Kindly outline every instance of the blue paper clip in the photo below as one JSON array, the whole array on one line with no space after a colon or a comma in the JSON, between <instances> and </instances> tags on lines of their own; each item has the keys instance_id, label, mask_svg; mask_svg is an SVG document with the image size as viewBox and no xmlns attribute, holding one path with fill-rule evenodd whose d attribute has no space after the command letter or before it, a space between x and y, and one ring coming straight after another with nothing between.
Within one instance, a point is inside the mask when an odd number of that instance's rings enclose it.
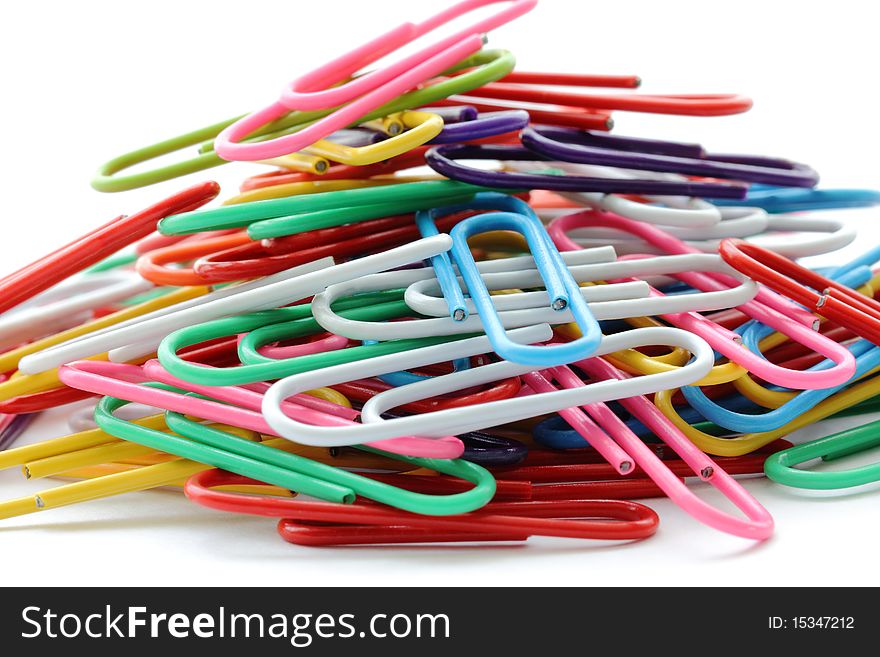
<instances>
[{"instance_id":1,"label":"blue paper clip","mask_svg":"<svg viewBox=\"0 0 880 657\"><path fill-rule=\"evenodd\" d=\"M861 340L848 347L856 358L857 370L849 382L832 388L802 391L795 397L778 408L758 414L744 413L727 408L711 400L697 387L689 386L682 389L683 394L692 408L705 418L725 428L735 431L753 433L773 430L785 425L810 408L869 372L880 364L880 348L866 340ZM829 277L849 287L856 287L865 283L872 275L869 265L880 258L880 247L876 247L833 271ZM773 332L772 328L754 320L750 320L736 330L743 338L743 345L760 356L759 342ZM808 369L813 370L826 369L834 363L826 359Z\"/></svg>"},{"instance_id":2,"label":"blue paper clip","mask_svg":"<svg viewBox=\"0 0 880 657\"><path fill-rule=\"evenodd\" d=\"M795 397L778 408L756 415L735 412L721 406L711 400L698 388L690 386L681 389L688 403L704 417L718 425L734 431L748 433L771 431L787 424L820 402L846 387L853 381L859 379L880 365L880 348L865 340L861 340L848 348L856 358L856 370L850 381L832 388L808 390L800 392ZM832 364L827 360L814 366L810 370L825 369Z\"/></svg>"},{"instance_id":3,"label":"blue paper clip","mask_svg":"<svg viewBox=\"0 0 880 657\"><path fill-rule=\"evenodd\" d=\"M784 187L756 184L749 187L747 196L743 200L713 199L713 204L721 206L740 206L759 207L772 214L778 214L802 211L869 207L880 204L880 191L864 189L813 189Z\"/></svg>"},{"instance_id":4,"label":"blue paper clip","mask_svg":"<svg viewBox=\"0 0 880 657\"><path fill-rule=\"evenodd\" d=\"M398 387L406 385L431 378L428 376L406 371L398 371L380 375L377 378L391 386ZM470 360L467 358L460 358L452 361L454 372L464 371L470 368ZM363 340L362 344L367 345L378 344L377 340Z\"/></svg>"},{"instance_id":5,"label":"blue paper clip","mask_svg":"<svg viewBox=\"0 0 880 657\"><path fill-rule=\"evenodd\" d=\"M445 254L432 258L431 263L454 320L461 320L468 316L464 296L455 274L453 260L479 313L485 330L496 353L507 361L544 368L564 364L588 357L597 350L602 337L601 330L562 258L537 216L526 203L514 197L496 193L481 193L470 203L417 213L417 222L424 237L437 233L433 218L465 210L490 208L502 210L466 218L449 231L453 241L450 258ZM550 347L516 344L508 338L468 246L467 239L476 234L496 230L508 230L517 232L524 236L543 280L553 309L559 311L569 308L583 336L571 342Z\"/></svg>"},{"instance_id":6,"label":"blue paper clip","mask_svg":"<svg viewBox=\"0 0 880 657\"><path fill-rule=\"evenodd\" d=\"M735 395L714 401L707 399L698 388L696 394L686 387L683 392L691 405L679 409L679 416L688 424L695 424L708 419L723 427L736 431L767 431L784 425L803 410L803 403L816 404L819 391L792 406L785 405L769 413L763 408L742 395ZM556 415L534 426L532 433L536 441L547 447L555 449L576 449L586 447L585 439L560 418ZM825 275L849 287L858 287L868 282L874 276L869 266L880 259L880 247L876 247L846 264L830 271ZM758 343L775 330L753 319L737 328L736 332L742 336L744 346L762 357ZM871 343L863 341L853 346L852 350L861 367L874 361L878 354L871 353ZM626 418L625 423L638 437L648 437L654 434L637 418ZM816 369L830 366L831 362L826 360L810 369ZM684 291L688 286L675 286L680 291ZM827 391L826 397L840 388ZM771 386L775 390L783 390L777 386Z\"/></svg>"},{"instance_id":7,"label":"blue paper clip","mask_svg":"<svg viewBox=\"0 0 880 657\"><path fill-rule=\"evenodd\" d=\"M554 415L543 420L532 427L531 434L535 441L545 447L558 450L579 449L589 448L591 443L576 431L560 415Z\"/></svg>"}]
</instances>

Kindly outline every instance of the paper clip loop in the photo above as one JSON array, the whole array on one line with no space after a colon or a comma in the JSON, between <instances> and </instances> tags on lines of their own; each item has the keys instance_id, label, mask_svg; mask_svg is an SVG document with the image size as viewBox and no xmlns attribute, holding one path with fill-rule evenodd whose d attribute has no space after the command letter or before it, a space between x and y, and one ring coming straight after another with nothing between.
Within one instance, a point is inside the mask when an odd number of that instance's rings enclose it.
<instances>
[{"instance_id":1,"label":"paper clip loop","mask_svg":"<svg viewBox=\"0 0 880 657\"><path fill-rule=\"evenodd\" d=\"M872 483L880 480L880 462L843 471L817 472L793 467L817 458L829 461L867 450L880 445L879 422L872 422L778 452L770 456L765 462L764 470L767 477L778 483L792 487L817 490L832 490L857 486Z\"/></svg>"},{"instance_id":2,"label":"paper clip loop","mask_svg":"<svg viewBox=\"0 0 880 657\"><path fill-rule=\"evenodd\" d=\"M290 83L279 99L270 105L239 120L225 128L215 139L215 151L223 159L250 161L271 158L299 151L334 132L356 122L372 110L432 78L479 50L483 44L482 34L504 24L529 11L535 6L537 0L466 0L419 24L407 23L303 76ZM343 85L327 88L349 77L362 67L449 22L477 8L502 1L511 2L511 6L385 68L369 73ZM310 109L326 109L343 103L347 104L295 133L255 143L241 143L253 132L295 110Z\"/></svg>"},{"instance_id":3,"label":"paper clip loop","mask_svg":"<svg viewBox=\"0 0 880 657\"><path fill-rule=\"evenodd\" d=\"M437 211L421 212L417 215L417 222L424 235L429 236L437 231L432 219L438 211L445 214L475 207L495 207L504 210L469 217L458 223L450 232L453 242L450 252L479 314L494 349L502 358L518 363L546 367L561 364L590 355L596 350L602 337L600 328L582 295L579 286L538 218L527 204L516 198L496 193L480 193L471 204L444 208ZM561 312L569 307L582 332L582 337L575 341L550 347L516 344L508 338L487 287L481 276L467 242L474 234L495 230L509 230L518 232L525 237L548 294L551 308ZM443 253L430 260L448 304L451 317L459 321L467 318L467 307L450 260Z\"/></svg>"}]
</instances>

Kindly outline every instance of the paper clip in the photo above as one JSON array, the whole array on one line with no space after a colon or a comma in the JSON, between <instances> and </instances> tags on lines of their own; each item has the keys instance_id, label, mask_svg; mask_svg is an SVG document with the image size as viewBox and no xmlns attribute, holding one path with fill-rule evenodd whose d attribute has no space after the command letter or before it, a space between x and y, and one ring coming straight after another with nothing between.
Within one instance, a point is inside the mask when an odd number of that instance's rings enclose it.
<instances>
[{"instance_id":1,"label":"paper clip","mask_svg":"<svg viewBox=\"0 0 880 657\"><path fill-rule=\"evenodd\" d=\"M793 188L763 185L751 185L746 197L740 201L718 200L718 205L729 205L740 204L761 208L770 213L776 214L817 210L870 207L880 204L880 191L864 189L815 189Z\"/></svg>"},{"instance_id":2,"label":"paper clip","mask_svg":"<svg viewBox=\"0 0 880 657\"><path fill-rule=\"evenodd\" d=\"M531 10L538 0L465 0L419 24L407 23L292 81L274 103L224 128L215 138L215 151L226 160L259 160L299 151L337 130L357 122L376 108L448 69L480 49L483 44L482 33L498 27ZM362 67L453 20L477 8L504 1L512 5L385 68L360 76L336 87ZM319 110L336 107L343 104L340 108L295 133L254 143L240 143L243 139L275 120L283 117L292 110Z\"/></svg>"},{"instance_id":3,"label":"paper clip","mask_svg":"<svg viewBox=\"0 0 880 657\"><path fill-rule=\"evenodd\" d=\"M618 87L635 88L641 85L641 79L636 76L581 75L577 74L514 71L497 82L490 83L469 92L468 96L503 101L515 101L564 107L567 111L580 110L592 112L613 110L663 114L702 116L723 116L745 112L752 107L752 101L744 96L733 94L679 95L629 94L616 96L593 94L580 94L547 89L546 86ZM535 118L535 123L549 123Z\"/></svg>"},{"instance_id":4,"label":"paper clip","mask_svg":"<svg viewBox=\"0 0 880 657\"><path fill-rule=\"evenodd\" d=\"M491 475L481 467L461 460L428 460L396 456L416 465L433 469L471 481L475 487L464 492L438 496L410 493L365 476L343 470L258 443L242 440L225 432L189 421L182 415L171 412L165 413L169 428L189 439L183 439L115 418L112 413L127 402L106 396L96 411L96 421L104 431L154 448L173 453L248 476L256 476L258 480L337 502L351 503L357 494L420 513L438 515L458 513L482 506L495 493L495 482Z\"/></svg>"},{"instance_id":5,"label":"paper clip","mask_svg":"<svg viewBox=\"0 0 880 657\"><path fill-rule=\"evenodd\" d=\"M170 375L155 363L152 368L144 370L137 366L93 361L80 361L63 366L59 373L62 381L67 385L100 394L111 394L125 399L177 412L192 414L203 418L270 434L275 433L254 409L259 408L262 400L261 393L265 386L258 387L256 391L238 387L202 386L183 381ZM459 455L463 448L459 440L450 436L432 440L406 436L399 440L379 442L375 445L390 452L438 458L452 458ZM305 396L301 396L285 410L313 422L336 424L350 424L357 415L354 411ZM211 399L201 399L143 385L151 381L147 374L161 382L201 394L210 395ZM218 403L212 399L218 399L227 403Z\"/></svg>"},{"instance_id":6,"label":"paper clip","mask_svg":"<svg viewBox=\"0 0 880 657\"><path fill-rule=\"evenodd\" d=\"M880 302L860 294L847 287L827 278L767 249L740 241L727 239L720 244L719 253L731 265L774 290L787 296L817 313L867 339L876 344L880 344Z\"/></svg>"},{"instance_id":7,"label":"paper clip","mask_svg":"<svg viewBox=\"0 0 880 657\"><path fill-rule=\"evenodd\" d=\"M797 488L817 490L835 490L869 484L880 480L880 464L875 463L842 471L814 471L793 467L818 458L826 462L835 460L873 448L880 444L880 422L872 422L867 424L849 429L775 453L765 461L764 470L768 478L780 484Z\"/></svg>"},{"instance_id":8,"label":"paper clip","mask_svg":"<svg viewBox=\"0 0 880 657\"><path fill-rule=\"evenodd\" d=\"M322 539L319 532L298 533L296 526L290 528L283 519L278 529L285 540L320 545L337 544L340 538L346 543L396 541L402 533L417 542L436 540L524 540L531 535L612 540L634 540L646 538L656 531L658 519L653 511L641 504L616 500L600 501L576 501L569 504L527 503L517 506L489 504L484 510L457 516L428 517L402 513L379 505L358 503L345 505L316 502L302 502L294 506L281 499L262 496L247 497L210 489L216 487L244 481L219 471L190 478L185 488L186 494L195 502L219 510L290 519L299 522L337 523L385 527L385 535L351 539L346 530L328 530ZM407 528L423 529L418 536ZM585 520L570 520L577 516L585 516ZM403 527L401 533L394 531L395 527Z\"/></svg>"},{"instance_id":9,"label":"paper clip","mask_svg":"<svg viewBox=\"0 0 880 657\"><path fill-rule=\"evenodd\" d=\"M743 183L726 183L683 181L668 181L646 178L611 179L606 177L570 175L565 176L542 174L493 171L461 164L457 160L489 160L538 162L554 160L520 145L451 144L434 147L425 154L425 161L433 169L448 178L483 188L524 190L537 189L561 191L697 196L716 198L743 198L747 189Z\"/></svg>"},{"instance_id":10,"label":"paper clip","mask_svg":"<svg viewBox=\"0 0 880 657\"><path fill-rule=\"evenodd\" d=\"M776 384L800 389L827 388L845 383L854 373L856 365L854 356L843 347L812 330L816 322L816 317L800 309L801 313L790 312L790 308L797 307L788 300L765 291L759 291L755 298L742 305L742 309L749 315L792 337L834 361L836 365L829 369L804 372L778 366L754 354L732 340L726 343L713 338L711 333L707 333L690 319L682 318L690 323L690 330L698 330L704 338L712 340L713 347L736 362L747 363L750 368L760 372L763 379ZM562 249L580 248L565 235L566 231L577 226L589 225L590 220L613 224L646 239L666 250L679 253L690 251L689 247L655 227L611 215L604 217L596 217L586 212L559 218L550 224L549 232ZM723 279L694 272L681 275L681 280L699 289L717 289ZM805 315L810 328L793 319Z\"/></svg>"},{"instance_id":11,"label":"paper clip","mask_svg":"<svg viewBox=\"0 0 880 657\"><path fill-rule=\"evenodd\" d=\"M477 407L449 408L413 416L384 420L381 414L403 404L531 371L531 367L503 361L414 383L378 394L365 403L361 411L362 424L354 427L319 427L305 425L286 416L281 410L280 403L304 384L309 389L398 370L416 368L429 363L483 353L490 349L486 336L465 339L442 345L424 347L411 351L294 375L274 383L264 395L262 410L266 419L276 432L303 443L317 445L345 442L358 443L415 432L426 437L456 434L524 419L570 406L630 393L652 392L672 381L702 378L711 366L711 350L702 340L678 329L652 328L635 330L604 338L600 346L600 352L614 351L656 341L685 348L694 354L694 362L675 371L641 377L621 385L616 382L601 382L582 390L570 390L490 402ZM549 340L549 326L539 326L510 331L510 337L530 343Z\"/></svg>"},{"instance_id":12,"label":"paper clip","mask_svg":"<svg viewBox=\"0 0 880 657\"><path fill-rule=\"evenodd\" d=\"M515 362L540 366L547 366L566 362L594 353L602 337L601 329L581 294L578 286L537 217L513 212L493 212L465 219L454 227L450 233L453 240L451 252L471 297L478 309L482 323L495 351L503 358ZM508 339L488 291L478 271L466 240L474 234L492 230L515 230L525 236L547 291L551 308L556 311L570 309L582 331L582 337L561 347L518 345Z\"/></svg>"},{"instance_id":13,"label":"paper clip","mask_svg":"<svg viewBox=\"0 0 880 657\"><path fill-rule=\"evenodd\" d=\"M194 210L215 198L221 189L215 182L207 182L189 188L129 217L122 216L87 234L31 264L0 279L0 312L6 311L73 274L115 253L123 247L153 232L160 220L169 215Z\"/></svg>"},{"instance_id":14,"label":"paper clip","mask_svg":"<svg viewBox=\"0 0 880 657\"><path fill-rule=\"evenodd\" d=\"M571 274L540 222L526 203L505 195L488 194L477 196L474 203L466 206L450 207L418 215L417 220L423 235L435 234L438 230L433 220L437 213L447 214L465 208L498 208L506 211L483 214L463 220L450 231L453 242L451 252L471 298L477 307L484 329L489 336L495 351L506 360L543 366L565 362L593 353L601 339L601 331ZM583 337L568 344L565 349L516 345L507 338L502 324L468 246L467 239L477 233L493 230L514 230L525 237L547 291L551 308L560 311L570 307L582 330ZM449 305L450 316L457 321L467 318L467 307L450 261L440 255L432 258L432 266Z\"/></svg>"},{"instance_id":15,"label":"paper clip","mask_svg":"<svg viewBox=\"0 0 880 657\"><path fill-rule=\"evenodd\" d=\"M341 282L379 270L405 265L413 261L429 257L449 248L451 239L446 235L421 240L376 254L334 266L328 266L332 261L320 260L255 281L217 290L193 302L186 302L146 316L137 322L116 327L94 336L89 336L30 355L22 359L18 367L25 372L37 372L109 350L111 359L115 357L124 362L135 357L153 353L164 336L179 328L221 317L282 306L315 294L334 282Z\"/></svg>"},{"instance_id":16,"label":"paper clip","mask_svg":"<svg viewBox=\"0 0 880 657\"><path fill-rule=\"evenodd\" d=\"M515 397L521 391L521 382L519 377L510 377L484 387L462 391L458 391L454 394L416 401L399 407L399 411L415 413L446 408L466 406L486 403L499 399L507 399ZM334 387L349 398L361 403L365 402L377 394L395 387L378 379L365 379L338 384ZM486 365L489 361L478 357L474 359L478 366Z\"/></svg>"},{"instance_id":17,"label":"paper clip","mask_svg":"<svg viewBox=\"0 0 880 657\"><path fill-rule=\"evenodd\" d=\"M710 400L699 388L689 387L682 390L685 398L695 410L716 424L732 430L749 432L768 431L786 424L798 415L844 387L840 386L824 390L806 391L795 395L787 392L769 392L759 386L747 375L735 382L736 388L753 400L773 396L772 410L758 414L751 408L745 413L718 404ZM852 380L860 379L871 372L880 362L880 350L865 339L845 345L856 357L857 368ZM744 344L756 354L762 354L759 340L773 334L773 329L751 320L740 329ZM848 279L859 276L859 268L845 265L832 274L837 283L848 285ZM814 370L826 367L831 363L821 357L804 368ZM864 256L853 261L852 265L878 256L876 248Z\"/></svg>"},{"instance_id":18,"label":"paper clip","mask_svg":"<svg viewBox=\"0 0 880 657\"><path fill-rule=\"evenodd\" d=\"M195 147L215 138L223 130L244 117L237 117L204 127L116 157L101 165L91 181L92 187L103 192L118 192L142 187L211 168L226 163L212 148L186 160L159 166L153 169L124 175L119 174L133 167L191 147ZM455 93L459 93L501 77L513 69L516 60L510 52L501 50L482 50L451 68L450 72L464 71L454 76L408 92L361 118L365 121L385 116L402 110L429 104ZM331 112L331 109L309 112L293 112L254 134L253 139L283 135Z\"/></svg>"},{"instance_id":19,"label":"paper clip","mask_svg":"<svg viewBox=\"0 0 880 657\"><path fill-rule=\"evenodd\" d=\"M646 169L650 171L800 187L814 187L818 182L818 174L808 166L776 158L736 155L717 155L705 153L700 146L692 150L680 144L600 134L595 135L585 131L549 126L536 127L530 126L521 132L522 145L548 159L639 170Z\"/></svg>"}]
</instances>

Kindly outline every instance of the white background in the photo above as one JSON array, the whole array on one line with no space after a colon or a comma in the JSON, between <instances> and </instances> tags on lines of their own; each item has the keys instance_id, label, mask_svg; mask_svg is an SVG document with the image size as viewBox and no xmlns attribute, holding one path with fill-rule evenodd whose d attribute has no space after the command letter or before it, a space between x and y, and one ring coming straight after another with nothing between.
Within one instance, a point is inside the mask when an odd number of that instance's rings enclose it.
<instances>
[{"instance_id":1,"label":"white background","mask_svg":"<svg viewBox=\"0 0 880 657\"><path fill-rule=\"evenodd\" d=\"M141 190L106 196L90 189L88 182L97 164L115 155L241 113L273 99L285 81L398 22L422 18L447 3L434 0L422 2L330 0L318 3L269 0L229 1L69 2L5 3L0 48L2 91L2 273L10 272L116 215L131 212L194 181L212 177L230 194L253 166L233 165ZM700 526L664 499L649 502L661 515L660 533L648 541L628 545L541 539L514 547L374 548L307 549L286 544L276 537L272 520L224 515L192 505L176 492L162 491L134 494L0 522L0 548L6 585L75 584L227 584L232 585L427 584L690 584L710 586L756 584L880 584L876 550L880 538L876 487L840 496L796 494L760 479L745 482L776 518L777 535L760 545ZM719 119L616 114L617 133L701 142L712 150L780 155L807 162L822 172L824 186L878 187L877 5L863 1L706 3L698 0L586 2L543 0L534 12L491 35L490 46L512 49L522 70L638 74L644 79L643 93L744 92L756 100L752 112ZM845 213L862 231L858 244L828 261L840 261L878 243L878 210ZM40 417L24 440L44 439L64 433L63 408ZM17 471L0 472L2 498L33 493L48 482L24 482ZM819 437L846 425L836 421L794 436Z\"/></svg>"}]
</instances>

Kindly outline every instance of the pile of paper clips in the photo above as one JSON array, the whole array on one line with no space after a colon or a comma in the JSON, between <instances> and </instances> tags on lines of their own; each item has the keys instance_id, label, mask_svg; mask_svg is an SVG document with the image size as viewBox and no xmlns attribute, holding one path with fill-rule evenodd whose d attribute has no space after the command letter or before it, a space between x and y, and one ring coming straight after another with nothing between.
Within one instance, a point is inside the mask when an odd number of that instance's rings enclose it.
<instances>
[{"instance_id":1,"label":"pile of paper clips","mask_svg":"<svg viewBox=\"0 0 880 657\"><path fill-rule=\"evenodd\" d=\"M585 87L634 89L637 77L520 72L509 51L485 48L485 33L532 10L537 0L466 0L419 24L407 23L295 80L266 108L117 157L101 167L92 185L101 192L127 191L238 160L271 165L215 207L205 208L221 191L213 181L197 184L130 216L119 217L0 281L2 447L8 448L35 413L70 403L71 435L0 451L0 467L22 466L26 476L74 479L36 494L0 503L0 518L21 515L137 490L178 485L193 502L223 511L277 517L282 538L303 545L525 540L531 535L610 540L645 539L658 529L658 515L639 500L666 496L699 523L757 541L771 536L774 520L734 475L765 475L781 485L817 489L857 486L880 478L880 464L833 472L794 467L811 459L835 459L880 445L880 424L870 424L794 448L785 435L824 418L880 411L880 308L875 249L838 267L813 272L794 259L834 251L855 240L851 227L813 211L880 204L876 191L816 189L818 174L805 165L774 157L708 153L701 145L610 135L612 111L720 117L749 110L750 99L736 95L595 94ZM382 69L360 73L378 59L476 8L494 4L495 13ZM688 486L696 479L717 488L740 513L709 505ZM186 148L192 157L153 170L125 171Z\"/></svg>"}]
</instances>

